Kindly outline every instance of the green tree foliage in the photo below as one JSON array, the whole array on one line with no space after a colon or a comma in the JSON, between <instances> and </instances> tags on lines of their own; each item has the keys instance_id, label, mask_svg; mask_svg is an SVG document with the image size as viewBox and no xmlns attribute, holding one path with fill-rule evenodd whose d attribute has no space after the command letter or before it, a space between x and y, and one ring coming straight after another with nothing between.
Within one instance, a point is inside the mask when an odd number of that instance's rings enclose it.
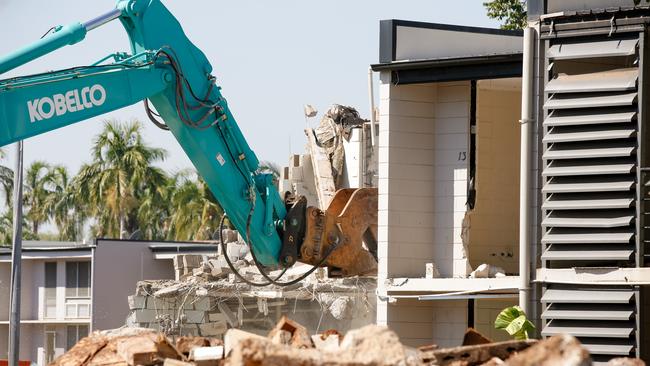
<instances>
[{"instance_id":1,"label":"green tree foliage","mask_svg":"<svg viewBox=\"0 0 650 366\"><path fill-rule=\"evenodd\" d=\"M200 178L192 179L196 174L189 171L183 171L176 174L173 178L173 186L170 198L169 206L172 213L169 218L169 229L167 239L174 240L207 240L213 238L213 234L217 231L219 222L223 214L223 210L208 188L204 180Z\"/></svg>"},{"instance_id":2,"label":"green tree foliage","mask_svg":"<svg viewBox=\"0 0 650 366\"><path fill-rule=\"evenodd\" d=\"M514 306L504 309L497 317L494 324L496 329L503 329L517 340L524 340L528 339L528 331L535 331L535 326L527 319L526 315L519 306Z\"/></svg>"},{"instance_id":3,"label":"green tree foliage","mask_svg":"<svg viewBox=\"0 0 650 366\"><path fill-rule=\"evenodd\" d=\"M143 141L141 123L135 122L121 124L115 121L107 121L102 132L95 138L92 152L93 162L83 165L73 184L77 187L79 194L87 199L88 211L94 218L93 232L98 237L127 238L137 231L147 230L142 226L149 223L138 222L138 210L140 202L160 186L165 186L167 178L165 172L154 164L163 160L166 155L165 150L149 146Z\"/></svg>"},{"instance_id":4,"label":"green tree foliage","mask_svg":"<svg viewBox=\"0 0 650 366\"><path fill-rule=\"evenodd\" d=\"M31 232L36 236L38 236L41 224L46 223L49 218L48 208L46 202L48 198L53 191L54 187L54 177L52 167L47 163L43 161L35 161L25 170L23 185L23 207L25 211L25 217L29 224Z\"/></svg>"},{"instance_id":5,"label":"green tree foliage","mask_svg":"<svg viewBox=\"0 0 650 366\"><path fill-rule=\"evenodd\" d=\"M204 180L193 170L186 170L170 175L155 165L166 157L166 150L147 145L143 140L141 123L137 122L123 123L107 120L101 133L94 138L90 163L83 164L76 176L72 176L64 166L50 164L43 161L35 161L26 169L24 177L24 193L23 238L27 240L47 240L82 241L85 237L84 228L91 228L91 237L116 238L133 238L151 240L212 240L224 211L212 194ZM0 243L11 244L13 215L11 201L13 186L13 171L0 164L0 188L5 196L5 211L0 214ZM279 165L266 161L261 163L259 173L273 174L276 184L280 174ZM50 222L57 228L55 233L42 232L42 226ZM0 160L5 156L0 148Z\"/></svg>"},{"instance_id":6,"label":"green tree foliage","mask_svg":"<svg viewBox=\"0 0 650 366\"><path fill-rule=\"evenodd\" d=\"M502 24L500 28L509 30L522 29L526 26L527 22L526 7L526 0L493 0L483 3L483 4L487 11L488 17L499 20Z\"/></svg>"}]
</instances>

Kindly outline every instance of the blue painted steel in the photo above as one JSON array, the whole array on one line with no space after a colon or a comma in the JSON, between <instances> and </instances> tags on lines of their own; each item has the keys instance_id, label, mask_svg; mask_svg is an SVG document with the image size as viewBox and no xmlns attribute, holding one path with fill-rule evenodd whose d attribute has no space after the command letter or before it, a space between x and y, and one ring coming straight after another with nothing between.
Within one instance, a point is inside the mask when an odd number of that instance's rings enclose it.
<instances>
[{"instance_id":1,"label":"blue painted steel","mask_svg":"<svg viewBox=\"0 0 650 366\"><path fill-rule=\"evenodd\" d=\"M119 0L116 7L121 11L120 20L128 33L133 55L146 55L146 60L129 58L117 64L97 66L0 81L0 145L42 133L149 98L238 230L243 234L250 228L250 239L259 260L266 265L277 265L281 241L277 230L270 230L287 215L284 205L270 178L258 174L259 160L249 146L211 74L212 67L203 53L187 38L178 22L159 0ZM4 72L66 45L82 40L86 31L80 24L73 24L0 60L0 73ZM182 76L181 87L186 96L187 106L177 99L176 75ZM196 121L207 112L213 112L202 124L204 128L196 128L182 118ZM173 70L166 55L160 52L164 52L178 64L178 70ZM248 216L252 213L251 225L247 228ZM55 107L54 111L47 108L50 103ZM100 85L103 91L96 87L90 92L94 85ZM73 110L81 104L85 108Z\"/></svg>"}]
</instances>

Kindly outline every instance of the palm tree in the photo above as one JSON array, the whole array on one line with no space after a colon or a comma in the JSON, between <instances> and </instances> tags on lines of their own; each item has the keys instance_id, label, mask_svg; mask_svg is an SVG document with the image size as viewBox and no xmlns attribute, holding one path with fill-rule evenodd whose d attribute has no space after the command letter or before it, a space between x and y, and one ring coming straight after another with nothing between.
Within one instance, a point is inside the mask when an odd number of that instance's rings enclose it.
<instances>
[{"instance_id":1,"label":"palm tree","mask_svg":"<svg viewBox=\"0 0 650 366\"><path fill-rule=\"evenodd\" d=\"M0 165L0 186L5 196L5 201L8 206L11 202L13 193L13 183L14 173L12 169L4 165ZM0 160L6 158L6 153L4 149L0 147Z\"/></svg>"},{"instance_id":2,"label":"palm tree","mask_svg":"<svg viewBox=\"0 0 650 366\"><path fill-rule=\"evenodd\" d=\"M45 210L49 216L53 219L58 231L58 240L79 241L83 239L83 227L87 218L85 201L78 193L77 188L72 183L67 170L64 166L55 166L51 169L52 179L52 190L45 202Z\"/></svg>"},{"instance_id":3,"label":"palm tree","mask_svg":"<svg viewBox=\"0 0 650 366\"><path fill-rule=\"evenodd\" d=\"M43 161L34 161L27 169L25 173L24 186L24 194L23 199L26 210L25 218L30 225L31 232L37 237L39 230L41 224L46 223L49 219L49 214L46 205L47 197L52 193L53 179L54 177L49 164Z\"/></svg>"},{"instance_id":4,"label":"palm tree","mask_svg":"<svg viewBox=\"0 0 650 366\"><path fill-rule=\"evenodd\" d=\"M92 163L83 165L74 183L80 195L87 198L90 212L96 220L95 234L99 236L125 238L128 234L140 229L137 217L137 208L140 202L146 195L155 191L157 187L165 184L166 174L159 168L152 165L163 160L166 155L165 150L147 145L142 139L142 126L139 122L121 123L114 121L106 121L103 130L95 139L92 153L93 157Z\"/></svg>"},{"instance_id":5,"label":"palm tree","mask_svg":"<svg viewBox=\"0 0 650 366\"><path fill-rule=\"evenodd\" d=\"M167 239L172 240L207 240L212 238L214 233L218 229L219 221L223 213L223 209L212 194L204 180L199 177L195 180L191 178L193 174L188 171L183 171L178 173L174 177L174 190L171 196L171 213Z\"/></svg>"}]
</instances>

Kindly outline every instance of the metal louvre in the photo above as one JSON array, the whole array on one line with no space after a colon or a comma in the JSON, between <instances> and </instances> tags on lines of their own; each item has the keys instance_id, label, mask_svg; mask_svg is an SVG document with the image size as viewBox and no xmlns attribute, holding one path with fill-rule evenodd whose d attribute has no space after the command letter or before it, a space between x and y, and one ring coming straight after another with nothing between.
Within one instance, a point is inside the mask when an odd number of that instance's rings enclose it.
<instances>
[{"instance_id":1,"label":"metal louvre","mask_svg":"<svg viewBox=\"0 0 650 366\"><path fill-rule=\"evenodd\" d=\"M547 101L544 106L544 109L548 110L552 109L557 110L565 109L586 108L619 107L632 106L637 100L637 92L627 92L619 93L594 93L589 95L569 94L553 94Z\"/></svg>"},{"instance_id":2,"label":"metal louvre","mask_svg":"<svg viewBox=\"0 0 650 366\"><path fill-rule=\"evenodd\" d=\"M614 268L635 266L638 250L637 211L640 207L637 195L637 182L640 127L640 87L643 83L638 39L590 38L548 39L543 109L544 119L540 133L542 174L541 230L542 264L545 268L610 267ZM541 300L543 307L541 317L544 325L541 332L544 337L567 332L577 337L592 354L594 361L605 361L614 356L635 356L638 350L637 311L637 291L632 287L588 286L577 284L546 284Z\"/></svg>"},{"instance_id":3,"label":"metal louvre","mask_svg":"<svg viewBox=\"0 0 650 366\"><path fill-rule=\"evenodd\" d=\"M630 56L635 54L638 43L638 39L627 39L625 40L609 40L593 42L573 42L569 41L552 45L548 50L546 54L548 59L555 60L578 59L589 58L612 57Z\"/></svg>"},{"instance_id":4,"label":"metal louvre","mask_svg":"<svg viewBox=\"0 0 650 366\"><path fill-rule=\"evenodd\" d=\"M594 125L599 124L630 123L635 120L637 114L636 111L612 111L608 109L593 109L589 110L582 110L577 112L565 111L559 111L549 115L545 121L545 125L550 127L559 126Z\"/></svg>"},{"instance_id":5,"label":"metal louvre","mask_svg":"<svg viewBox=\"0 0 650 366\"><path fill-rule=\"evenodd\" d=\"M593 246L587 251L583 250L582 245L561 244L563 245L552 245L543 252L541 256L542 260L557 261L570 261L572 264L580 261L609 261L613 260L622 261L629 261L632 257L634 250L631 245L620 245L622 244Z\"/></svg>"},{"instance_id":6,"label":"metal louvre","mask_svg":"<svg viewBox=\"0 0 650 366\"><path fill-rule=\"evenodd\" d=\"M638 77L638 69L634 68L629 68L625 69L619 69L608 71L573 75L561 74L549 82L546 87L546 92L551 93L567 93L590 92L624 91L636 89Z\"/></svg>"},{"instance_id":7,"label":"metal louvre","mask_svg":"<svg viewBox=\"0 0 650 366\"><path fill-rule=\"evenodd\" d=\"M588 267L590 262L595 266L609 265L618 266L625 262L632 263L630 248L635 239L635 204L637 137L638 93L639 75L638 62L634 62L638 47L638 39L615 40L611 39L586 43L564 39L550 45L546 55L550 67L544 94L546 98L543 106L546 116L543 123L542 144L543 177L542 226L543 261L545 266L569 266L577 262ZM580 255L580 251L593 253ZM569 245L573 250L563 249Z\"/></svg>"},{"instance_id":8,"label":"metal louvre","mask_svg":"<svg viewBox=\"0 0 650 366\"><path fill-rule=\"evenodd\" d=\"M541 332L543 336L550 336L558 334L567 333L577 337L596 359L602 359L606 360L608 356L633 356L636 349L636 292L631 288L592 287L572 288L568 285L551 285L542 296L543 310L541 317L544 322L544 326Z\"/></svg>"}]
</instances>

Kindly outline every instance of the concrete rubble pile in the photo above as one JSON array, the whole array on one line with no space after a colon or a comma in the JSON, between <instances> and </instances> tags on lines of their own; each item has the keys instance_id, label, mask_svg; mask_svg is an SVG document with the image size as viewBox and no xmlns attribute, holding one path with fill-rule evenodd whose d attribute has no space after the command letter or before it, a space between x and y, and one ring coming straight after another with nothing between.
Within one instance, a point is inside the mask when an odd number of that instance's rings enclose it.
<instances>
[{"instance_id":1,"label":"concrete rubble pile","mask_svg":"<svg viewBox=\"0 0 650 366\"><path fill-rule=\"evenodd\" d=\"M176 337L172 339L161 333L147 329L129 328L94 333L78 342L74 347L50 364L56 366L86 365L90 366L117 365L210 366L214 365L235 366L384 366L393 365L410 366L421 365L442 366L505 365L516 366L541 365L589 366L593 364L589 353L574 337L567 335L555 336L542 341L529 340L479 344L439 350L434 346L423 347L417 350L403 346L395 333L385 327L370 325L350 331L344 335L335 330L329 330L312 336L304 326L283 316L266 337L236 329L229 329L225 334L224 340L206 337ZM614 359L607 364L613 366L644 366L643 360L635 359Z\"/></svg>"},{"instance_id":2,"label":"concrete rubble pile","mask_svg":"<svg viewBox=\"0 0 650 366\"><path fill-rule=\"evenodd\" d=\"M147 280L138 282L135 294L128 298L130 313L125 324L130 327L148 328L173 336L205 336L222 338L228 328L238 328L261 334L267 333L284 313L304 324L312 332L329 328L346 330L372 323L376 313L375 291L377 282L375 277L328 278L325 269L319 269L299 283L285 287L274 286L256 287L246 283L235 276L225 262L223 256L179 255L173 258L178 280ZM259 282L264 280L252 262L243 243L241 247L229 245L228 254L233 260L237 270L248 280ZM288 281L298 277L311 266L297 265L287 271L280 281ZM279 271L272 271L270 277L276 277Z\"/></svg>"}]
</instances>

